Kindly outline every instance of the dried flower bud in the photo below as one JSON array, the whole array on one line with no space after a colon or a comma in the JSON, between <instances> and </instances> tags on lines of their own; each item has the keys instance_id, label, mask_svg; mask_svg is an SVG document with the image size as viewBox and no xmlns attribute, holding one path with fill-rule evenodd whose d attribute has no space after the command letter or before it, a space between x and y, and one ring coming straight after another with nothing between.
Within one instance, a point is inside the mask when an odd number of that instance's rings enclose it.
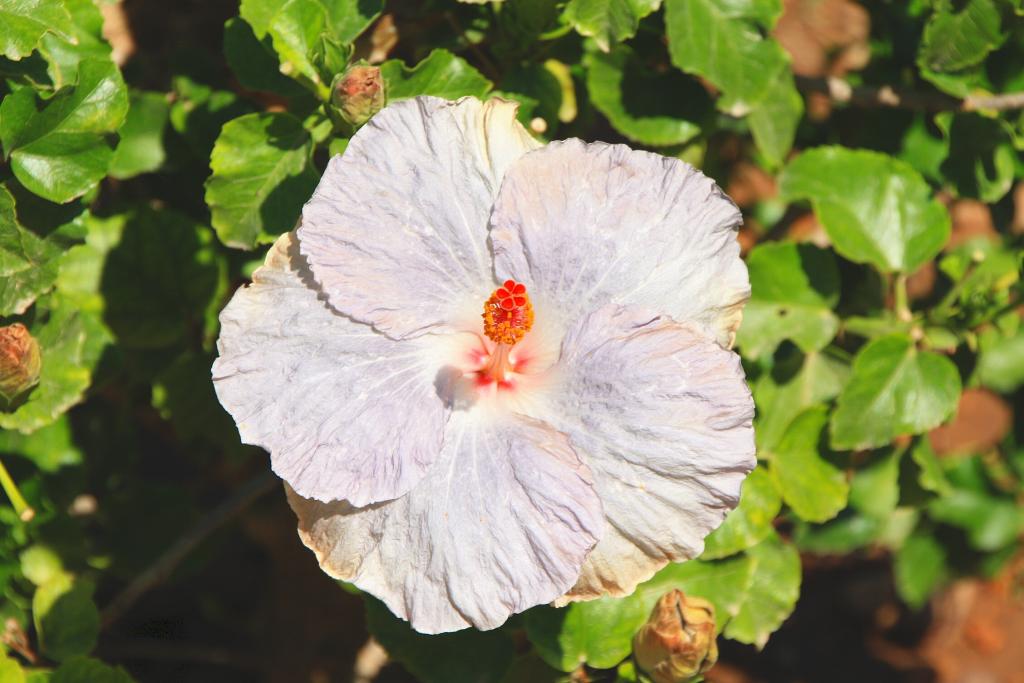
<instances>
[{"instance_id":1,"label":"dried flower bud","mask_svg":"<svg viewBox=\"0 0 1024 683\"><path fill-rule=\"evenodd\" d=\"M361 125L384 107L386 99L385 86L379 67L367 65L353 65L336 78L333 87L333 104L347 122L355 126Z\"/></svg>"},{"instance_id":2,"label":"dried flower bud","mask_svg":"<svg viewBox=\"0 0 1024 683\"><path fill-rule=\"evenodd\" d=\"M0 327L0 399L9 402L35 385L38 381L41 368L41 358L38 344L23 324L17 323L4 327Z\"/></svg>"},{"instance_id":3,"label":"dried flower bud","mask_svg":"<svg viewBox=\"0 0 1024 683\"><path fill-rule=\"evenodd\" d=\"M708 670L717 660L718 655L716 639L714 607L702 598L686 597L680 590L673 590L660 598L647 621L634 637L634 654L638 667L650 676L655 683L681 683Z\"/></svg>"}]
</instances>

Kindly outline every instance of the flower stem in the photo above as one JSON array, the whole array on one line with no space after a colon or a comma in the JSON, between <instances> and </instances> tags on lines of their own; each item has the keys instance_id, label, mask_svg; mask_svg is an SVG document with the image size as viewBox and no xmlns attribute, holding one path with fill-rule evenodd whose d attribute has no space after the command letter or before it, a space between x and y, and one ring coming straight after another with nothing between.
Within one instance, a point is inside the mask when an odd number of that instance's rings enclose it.
<instances>
[{"instance_id":1,"label":"flower stem","mask_svg":"<svg viewBox=\"0 0 1024 683\"><path fill-rule=\"evenodd\" d=\"M2 462L0 462L0 485L3 488L20 519L24 522L28 522L34 517L35 513L34 509L28 504Z\"/></svg>"}]
</instances>

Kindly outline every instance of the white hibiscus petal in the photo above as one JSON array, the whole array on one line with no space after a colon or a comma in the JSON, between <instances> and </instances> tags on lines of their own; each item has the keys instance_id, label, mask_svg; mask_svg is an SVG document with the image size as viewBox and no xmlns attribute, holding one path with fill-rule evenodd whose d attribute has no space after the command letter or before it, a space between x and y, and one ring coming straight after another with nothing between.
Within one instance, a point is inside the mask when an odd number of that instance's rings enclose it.
<instances>
[{"instance_id":1,"label":"white hibiscus petal","mask_svg":"<svg viewBox=\"0 0 1024 683\"><path fill-rule=\"evenodd\" d=\"M756 465L752 421L754 407L738 357L693 329L635 307L607 306L589 314L563 340L560 368L565 385L553 395L550 423L565 433L590 468L606 514L606 532L585 563L580 579L564 600L627 594L668 562L690 559L702 553L704 539L737 504L743 478Z\"/></svg>"},{"instance_id":2,"label":"white hibiscus petal","mask_svg":"<svg viewBox=\"0 0 1024 683\"><path fill-rule=\"evenodd\" d=\"M382 599L395 614L410 621L414 629L426 633L446 632L472 626L485 630L499 626L512 614L555 599L575 584L585 557L602 531L602 511L587 466L580 461L564 436L539 421L516 415L501 416L496 421L476 419L472 411L453 412L441 457L420 484L401 499L359 510L343 503L321 504L290 493L289 500L299 519L299 534L329 575L351 582Z\"/></svg>"},{"instance_id":3,"label":"white hibiscus petal","mask_svg":"<svg viewBox=\"0 0 1024 683\"><path fill-rule=\"evenodd\" d=\"M270 451L273 470L302 495L324 501L344 499L358 506L403 495L419 481L440 452L448 410L434 387L436 369L427 338L398 342L339 314L323 302L291 232L279 238L267 256L265 265L253 274L253 284L238 291L220 316L222 330L218 342L219 356L213 367L213 379L219 401L234 416L243 442L260 446Z\"/></svg>"},{"instance_id":4,"label":"white hibiscus petal","mask_svg":"<svg viewBox=\"0 0 1024 683\"><path fill-rule=\"evenodd\" d=\"M682 161L617 145L564 140L523 156L507 173L490 220L498 279L509 277L525 283L532 293L560 310L567 321L610 302L643 305L698 326L726 347L732 344L749 292L749 281L736 238L741 217L737 208L714 182Z\"/></svg>"},{"instance_id":5,"label":"white hibiscus petal","mask_svg":"<svg viewBox=\"0 0 1024 683\"><path fill-rule=\"evenodd\" d=\"M478 313L494 285L487 236L487 220L507 167L520 155L538 145L516 120L516 103L493 99L483 103L471 97L452 102L432 97L421 97L392 104L371 119L352 139L345 153L332 159L314 195L305 208L299 233L300 247L333 307L395 338L408 338L428 331L449 330L455 322Z\"/></svg>"}]
</instances>

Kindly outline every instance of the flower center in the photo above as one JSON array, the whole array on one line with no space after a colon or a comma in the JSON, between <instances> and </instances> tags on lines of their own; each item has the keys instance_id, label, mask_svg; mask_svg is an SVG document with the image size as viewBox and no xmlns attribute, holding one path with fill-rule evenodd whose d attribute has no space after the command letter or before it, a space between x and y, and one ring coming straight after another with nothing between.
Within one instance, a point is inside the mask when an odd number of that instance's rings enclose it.
<instances>
[{"instance_id":1,"label":"flower center","mask_svg":"<svg viewBox=\"0 0 1024 683\"><path fill-rule=\"evenodd\" d=\"M496 345L486 364L480 371L481 375L496 382L503 382L507 373L512 370L514 365L510 359L510 348L518 343L532 327L534 318L533 309L525 285L510 279L504 282L502 286L495 290L485 303L482 316L484 324L484 334Z\"/></svg>"}]
</instances>

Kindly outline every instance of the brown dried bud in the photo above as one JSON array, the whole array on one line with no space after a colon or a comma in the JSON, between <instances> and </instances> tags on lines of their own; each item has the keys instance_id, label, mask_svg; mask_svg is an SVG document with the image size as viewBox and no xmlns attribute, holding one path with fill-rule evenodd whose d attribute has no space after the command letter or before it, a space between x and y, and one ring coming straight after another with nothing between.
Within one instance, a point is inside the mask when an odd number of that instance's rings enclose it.
<instances>
[{"instance_id":1,"label":"brown dried bud","mask_svg":"<svg viewBox=\"0 0 1024 683\"><path fill-rule=\"evenodd\" d=\"M639 668L651 677L655 683L682 683L708 670L717 660L718 655L716 637L714 608L709 602L701 598L687 597L679 590L673 590L660 597L648 620L635 635L633 643L635 660Z\"/></svg>"},{"instance_id":2,"label":"brown dried bud","mask_svg":"<svg viewBox=\"0 0 1024 683\"><path fill-rule=\"evenodd\" d=\"M355 126L361 125L384 107L386 99L385 86L379 67L367 65L353 65L335 79L332 96L334 105L345 120Z\"/></svg>"},{"instance_id":3,"label":"brown dried bud","mask_svg":"<svg viewBox=\"0 0 1024 683\"><path fill-rule=\"evenodd\" d=\"M0 400L9 402L32 387L38 382L41 368L41 357L38 344L23 324L16 323L5 327L0 327Z\"/></svg>"}]
</instances>

